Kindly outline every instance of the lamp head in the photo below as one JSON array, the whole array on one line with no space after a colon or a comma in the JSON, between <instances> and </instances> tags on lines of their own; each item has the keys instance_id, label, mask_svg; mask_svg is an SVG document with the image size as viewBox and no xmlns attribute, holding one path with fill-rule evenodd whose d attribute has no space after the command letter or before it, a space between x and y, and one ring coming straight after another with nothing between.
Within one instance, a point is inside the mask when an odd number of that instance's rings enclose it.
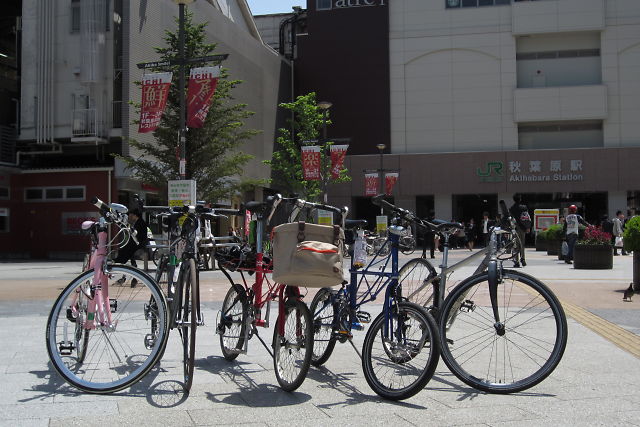
<instances>
[{"instance_id":1,"label":"lamp head","mask_svg":"<svg viewBox=\"0 0 640 427\"><path fill-rule=\"evenodd\" d=\"M327 110L332 107L332 103L328 101L322 101L317 103L318 108L322 109L323 110Z\"/></svg>"},{"instance_id":2,"label":"lamp head","mask_svg":"<svg viewBox=\"0 0 640 427\"><path fill-rule=\"evenodd\" d=\"M375 146L379 149L377 150L383 151L386 147L386 145L384 144L378 144Z\"/></svg>"}]
</instances>

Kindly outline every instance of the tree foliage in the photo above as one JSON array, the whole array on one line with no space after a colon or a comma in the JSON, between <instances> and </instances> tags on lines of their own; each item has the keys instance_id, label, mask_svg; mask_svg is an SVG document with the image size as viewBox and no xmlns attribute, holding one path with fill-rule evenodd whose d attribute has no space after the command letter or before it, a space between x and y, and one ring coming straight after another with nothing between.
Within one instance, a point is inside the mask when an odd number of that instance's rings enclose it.
<instances>
[{"instance_id":1,"label":"tree foliage","mask_svg":"<svg viewBox=\"0 0 640 427\"><path fill-rule=\"evenodd\" d=\"M293 118L288 120L290 128L280 128L276 146L271 160L263 161L272 167L273 175L272 184L282 192L286 194L294 193L308 200L318 200L323 192L323 187L333 182L346 182L351 180L347 169L343 168L340 172L339 178L333 179L330 174L331 163L330 154L330 146L334 144L330 139L326 141L322 140L321 136L325 122L328 127L331 123L329 116L329 111L324 111L318 106L315 92L298 96L294 102L278 104L279 106L292 112ZM321 181L307 181L303 179L303 173L301 153L301 147L308 145L321 145Z\"/></svg>"},{"instance_id":2,"label":"tree foliage","mask_svg":"<svg viewBox=\"0 0 640 427\"><path fill-rule=\"evenodd\" d=\"M241 178L243 167L253 157L240 151L242 144L260 132L245 128L243 121L254 114L246 109L247 105L242 103L235 103L231 92L242 82L231 78L227 69L222 68L213 99L204 126L200 128L190 128L186 134L186 176L197 181L198 198L210 201L228 198L244 187L263 184L259 181L251 181ZM162 189L166 188L168 180L180 179L178 134L179 128L179 65L171 67L173 78L168 97L167 105L158 128L153 132L154 140L148 141L130 139L129 144L141 153L140 157L124 156L117 156L124 161L134 177L145 183ZM207 23L196 24L192 22L193 14L188 12L185 15L185 57L192 58L214 54L216 45L207 43L205 31ZM161 61L179 58L179 35L177 31L165 31L166 47L154 48ZM188 64L185 68L185 80L188 81L189 69L203 64ZM157 71L169 71L165 68Z\"/></svg>"}]
</instances>

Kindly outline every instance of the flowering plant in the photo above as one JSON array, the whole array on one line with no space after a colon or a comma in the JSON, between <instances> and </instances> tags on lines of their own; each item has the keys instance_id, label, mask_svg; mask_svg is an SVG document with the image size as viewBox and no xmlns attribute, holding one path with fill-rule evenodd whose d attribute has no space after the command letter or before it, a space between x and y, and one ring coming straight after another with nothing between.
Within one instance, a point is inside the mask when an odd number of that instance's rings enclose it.
<instances>
[{"instance_id":1,"label":"flowering plant","mask_svg":"<svg viewBox=\"0 0 640 427\"><path fill-rule=\"evenodd\" d=\"M584 234L583 239L577 242L578 244L589 245L611 245L611 234L603 231L595 226L588 226L585 230Z\"/></svg>"}]
</instances>

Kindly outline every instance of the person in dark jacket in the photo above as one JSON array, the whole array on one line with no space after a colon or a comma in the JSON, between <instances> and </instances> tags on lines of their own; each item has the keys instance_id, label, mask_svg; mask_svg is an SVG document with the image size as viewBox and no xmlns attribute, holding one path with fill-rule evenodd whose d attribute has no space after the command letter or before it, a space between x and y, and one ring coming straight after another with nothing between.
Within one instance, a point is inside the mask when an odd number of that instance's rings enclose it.
<instances>
[{"instance_id":1,"label":"person in dark jacket","mask_svg":"<svg viewBox=\"0 0 640 427\"><path fill-rule=\"evenodd\" d=\"M146 223L143 219L140 210L134 209L129 212L129 221L133 226L133 228L136 232L135 238L137 243L132 236L124 247L118 251L118 255L114 260L115 263L126 263L130 260L132 266L136 267L135 254L139 249L146 250L148 241L147 232L148 227Z\"/></svg>"},{"instance_id":2,"label":"person in dark jacket","mask_svg":"<svg viewBox=\"0 0 640 427\"><path fill-rule=\"evenodd\" d=\"M430 252L430 258L435 258L435 234L432 230L426 231L422 230L423 241L423 245L422 258L426 258L426 251L428 245ZM427 220L428 222L432 222L435 218L435 213L432 209L429 213Z\"/></svg>"},{"instance_id":3,"label":"person in dark jacket","mask_svg":"<svg viewBox=\"0 0 640 427\"><path fill-rule=\"evenodd\" d=\"M513 198L514 203L509 210L511 217L516 221L516 231L519 241L519 249L514 259L514 267L518 269L521 265L526 267L525 252L525 238L527 233L529 233L532 225L530 216L528 212L528 208L524 201L522 195L516 193Z\"/></svg>"}]
</instances>

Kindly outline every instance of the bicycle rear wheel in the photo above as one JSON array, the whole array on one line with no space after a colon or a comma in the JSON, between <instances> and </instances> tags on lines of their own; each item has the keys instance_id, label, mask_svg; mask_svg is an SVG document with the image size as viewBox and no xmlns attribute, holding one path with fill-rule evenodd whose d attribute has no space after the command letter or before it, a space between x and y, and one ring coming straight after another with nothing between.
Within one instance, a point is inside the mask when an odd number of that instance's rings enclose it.
<instances>
[{"instance_id":1,"label":"bicycle rear wheel","mask_svg":"<svg viewBox=\"0 0 640 427\"><path fill-rule=\"evenodd\" d=\"M86 314L86 305L95 298L97 290L92 289L93 269L81 274L68 285L54 303L47 322L46 333L46 342L48 354L55 369L68 383L81 390L94 393L109 393L124 389L139 380L154 366L166 341L168 334L166 299L153 280L143 272L131 267L118 265L110 267L107 273L109 294L107 303L112 317L111 325L100 322L100 317ZM156 335L150 340L149 333L152 320L158 323ZM149 310L147 303L153 302L155 308Z\"/></svg>"},{"instance_id":2,"label":"bicycle rear wheel","mask_svg":"<svg viewBox=\"0 0 640 427\"><path fill-rule=\"evenodd\" d=\"M239 284L234 284L229 290L223 301L223 306L220 315L217 330L220 337L220 342L221 350L225 359L231 361L237 358L244 346L247 325L248 307L247 297L244 288Z\"/></svg>"},{"instance_id":3,"label":"bicycle rear wheel","mask_svg":"<svg viewBox=\"0 0 640 427\"><path fill-rule=\"evenodd\" d=\"M410 260L400 268L398 281L402 288L402 296L410 301L426 308L429 310L438 302L436 297L438 290L436 281L427 284L424 282L438 275L433 266L426 259L420 258L416 258Z\"/></svg>"},{"instance_id":4,"label":"bicycle rear wheel","mask_svg":"<svg viewBox=\"0 0 640 427\"><path fill-rule=\"evenodd\" d=\"M318 367L325 363L331 355L334 349L336 342L336 338L334 334L335 312L335 308L332 295L333 291L329 288L322 288L317 293L312 301L310 310L313 318L313 349L311 361L312 365Z\"/></svg>"},{"instance_id":5,"label":"bicycle rear wheel","mask_svg":"<svg viewBox=\"0 0 640 427\"><path fill-rule=\"evenodd\" d=\"M288 299L285 303L284 317L278 316L274 332L274 365L276 377L281 388L286 391L293 391L299 387L305 379L310 365L313 348L313 335L311 314L305 303L295 299ZM284 335L279 335L279 324L284 324Z\"/></svg>"},{"instance_id":6,"label":"bicycle rear wheel","mask_svg":"<svg viewBox=\"0 0 640 427\"><path fill-rule=\"evenodd\" d=\"M449 368L460 380L477 389L493 393L512 393L527 389L541 382L556 368L562 357L567 341L567 326L565 314L555 295L542 283L531 276L516 271L504 270L497 287L497 307L500 319L496 322L489 296L488 274L483 273L470 277L458 285L447 298L443 307L440 328L443 359Z\"/></svg>"},{"instance_id":7,"label":"bicycle rear wheel","mask_svg":"<svg viewBox=\"0 0 640 427\"><path fill-rule=\"evenodd\" d=\"M180 286L179 290L181 298L177 314L177 324L183 347L183 376L184 382L183 386L185 391L189 392L192 384L194 371L196 332L197 324L197 309L199 306L199 290L197 276L197 272L194 259L189 259L184 265L181 271L179 280Z\"/></svg>"},{"instance_id":8,"label":"bicycle rear wheel","mask_svg":"<svg viewBox=\"0 0 640 427\"><path fill-rule=\"evenodd\" d=\"M371 388L380 396L392 400L400 400L408 398L421 391L432 377L436 369L440 353L437 325L432 317L421 307L416 304L405 302L401 302L391 308L391 315L387 323L388 329L385 328L385 316L383 312L375 319L366 335L363 347L362 358L363 371L366 379Z\"/></svg>"}]
</instances>

